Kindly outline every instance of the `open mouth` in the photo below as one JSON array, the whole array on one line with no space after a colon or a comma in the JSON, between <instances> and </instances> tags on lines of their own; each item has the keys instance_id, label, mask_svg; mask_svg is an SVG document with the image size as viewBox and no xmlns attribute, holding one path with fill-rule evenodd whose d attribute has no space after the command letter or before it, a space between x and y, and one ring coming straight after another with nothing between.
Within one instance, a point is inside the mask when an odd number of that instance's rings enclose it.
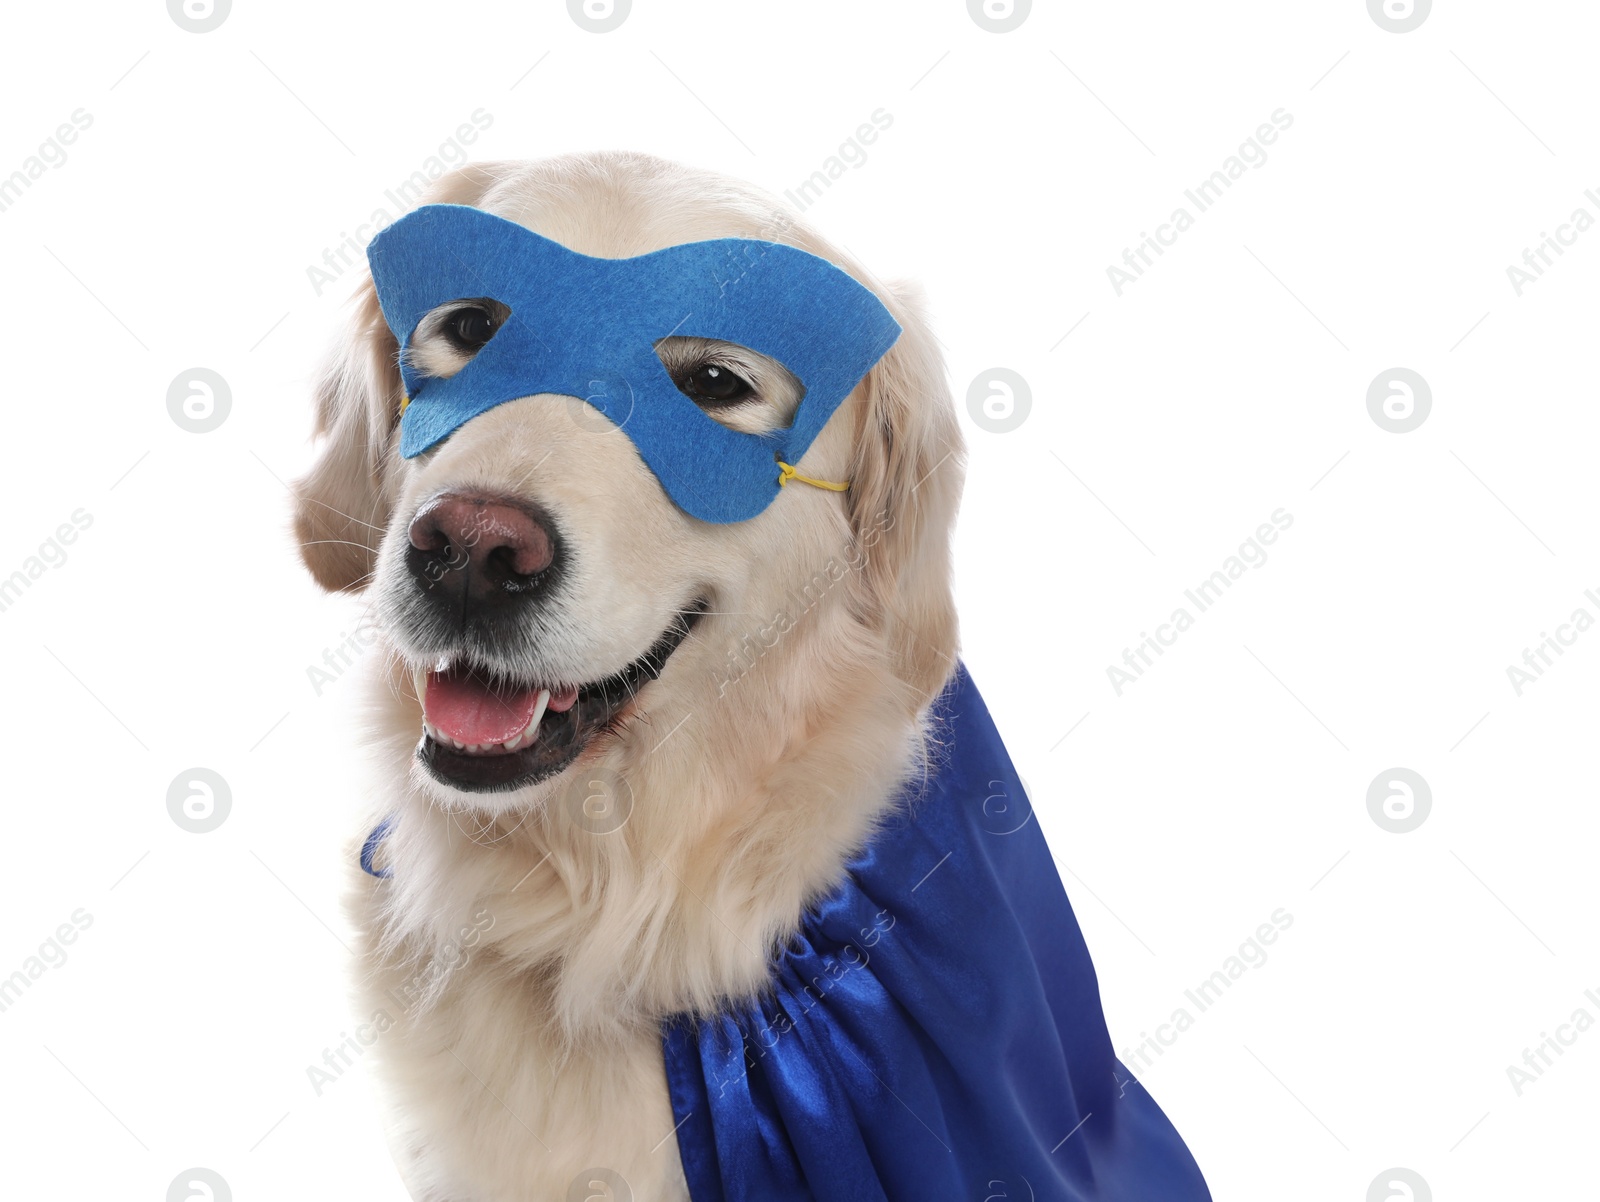
<instances>
[{"instance_id":1,"label":"open mouth","mask_svg":"<svg viewBox=\"0 0 1600 1202\"><path fill-rule=\"evenodd\" d=\"M598 736L612 730L646 684L659 676L665 664L708 607L704 599L681 611L649 651L612 676L583 685L513 680L471 661L451 661L433 670L415 669L414 680L424 713L422 738L416 753L419 761L434 779L464 792L503 792L533 784L565 770Z\"/></svg>"}]
</instances>

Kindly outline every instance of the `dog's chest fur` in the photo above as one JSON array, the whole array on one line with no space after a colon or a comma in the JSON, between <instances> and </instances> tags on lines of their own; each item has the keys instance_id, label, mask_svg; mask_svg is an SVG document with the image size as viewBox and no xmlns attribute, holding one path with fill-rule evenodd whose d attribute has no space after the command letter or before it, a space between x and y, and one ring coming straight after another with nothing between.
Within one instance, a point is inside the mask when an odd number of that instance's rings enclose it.
<instances>
[{"instance_id":1,"label":"dog's chest fur","mask_svg":"<svg viewBox=\"0 0 1600 1202\"><path fill-rule=\"evenodd\" d=\"M752 765L700 742L717 733L710 724L689 724L661 752L615 753L614 765L641 798L625 827L599 837L581 822L590 772L552 794L538 810L485 823L443 811L397 781L393 822L379 858L387 879L364 875L351 856L350 916L359 933L363 1016L385 1015L373 1057L391 1098L396 1147L410 1188L420 1202L541 1202L599 1196L613 1172L626 1182L631 1202L688 1202L663 1058L662 1025L672 1015L707 1012L766 987L774 958L818 896L832 889L900 789L920 727L888 676L871 674L854 689L834 687L825 719L802 713L764 744L786 749L777 767ZM782 714L778 701L766 700L763 713ZM396 749L412 734L396 726Z\"/></svg>"},{"instance_id":2,"label":"dog's chest fur","mask_svg":"<svg viewBox=\"0 0 1600 1202\"><path fill-rule=\"evenodd\" d=\"M393 1139L409 1184L418 1202L526 1202L567 1199L574 1181L609 1182L601 1169L624 1178L635 1202L686 1202L689 1194L681 1170L657 1027L642 1024L572 1050L552 1035L558 1030L549 989L535 975L508 976L492 949L475 941L450 968L427 967L421 975L436 980L437 997L429 1001L416 964L380 952L367 944L362 1005L384 1025L378 1049L400 1122ZM574 1197L611 1196L598 1186L584 1186ZM375 930L378 917L375 904L364 929Z\"/></svg>"}]
</instances>

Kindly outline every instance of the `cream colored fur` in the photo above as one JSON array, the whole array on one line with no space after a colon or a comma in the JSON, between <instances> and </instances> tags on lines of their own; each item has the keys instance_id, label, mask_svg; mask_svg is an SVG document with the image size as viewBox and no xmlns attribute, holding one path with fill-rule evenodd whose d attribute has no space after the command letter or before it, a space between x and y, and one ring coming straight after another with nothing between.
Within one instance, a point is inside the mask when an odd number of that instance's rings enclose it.
<instances>
[{"instance_id":1,"label":"cream colored fur","mask_svg":"<svg viewBox=\"0 0 1600 1202\"><path fill-rule=\"evenodd\" d=\"M397 821L379 856L394 875L380 882L352 867L349 911L360 934L359 1009L386 1027L375 1049L393 1109L394 1142L413 1197L428 1202L525 1202L604 1196L589 1169L619 1173L635 1202L686 1199L662 1063L660 1021L759 991L775 952L809 903L836 883L907 775L919 771L922 717L954 665L957 631L950 590L948 541L959 494L963 452L941 360L912 297L883 285L752 187L641 155L609 154L468 167L441 180L430 200L478 205L589 254L618 258L708 237L757 237L789 243L830 259L876 291L906 332L840 409L800 463L805 474L852 483L845 495L792 484L757 519L723 526L697 522L674 506L624 435L577 401L542 395L501 405L468 422L433 453L405 462L395 450L400 397L395 348L367 283L318 394L321 457L298 486L297 528L310 571L328 589L368 589L387 639L372 686L375 779L368 826L390 813ZM711 597L712 609L639 697L629 720L558 777L512 794L459 793L428 778L412 762L421 724L404 622L406 525L421 502L449 487L522 495L556 516L573 557L568 589L538 618L535 678L578 682L602 678L641 655L696 592Z\"/></svg>"}]
</instances>

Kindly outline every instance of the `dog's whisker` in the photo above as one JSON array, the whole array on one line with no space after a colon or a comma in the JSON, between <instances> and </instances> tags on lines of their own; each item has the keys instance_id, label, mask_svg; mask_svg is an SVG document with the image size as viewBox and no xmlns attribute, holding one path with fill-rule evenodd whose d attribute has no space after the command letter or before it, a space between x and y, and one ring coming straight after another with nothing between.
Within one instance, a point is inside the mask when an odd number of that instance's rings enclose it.
<instances>
[{"instance_id":1,"label":"dog's whisker","mask_svg":"<svg viewBox=\"0 0 1600 1202\"><path fill-rule=\"evenodd\" d=\"M330 504L315 497L305 496L304 500L327 509L351 522L368 528L381 534L386 533L386 528L363 520L345 512ZM375 512L373 516L380 516Z\"/></svg>"},{"instance_id":2,"label":"dog's whisker","mask_svg":"<svg viewBox=\"0 0 1600 1202\"><path fill-rule=\"evenodd\" d=\"M303 541L298 544L301 548L320 545L341 545L355 547L365 551L371 551L370 547L366 544L344 539L318 539Z\"/></svg>"},{"instance_id":3,"label":"dog's whisker","mask_svg":"<svg viewBox=\"0 0 1600 1202\"><path fill-rule=\"evenodd\" d=\"M528 485L532 479L535 471L549 458L553 451L547 451L545 455L536 462L525 469L520 478L510 491L515 495Z\"/></svg>"}]
</instances>

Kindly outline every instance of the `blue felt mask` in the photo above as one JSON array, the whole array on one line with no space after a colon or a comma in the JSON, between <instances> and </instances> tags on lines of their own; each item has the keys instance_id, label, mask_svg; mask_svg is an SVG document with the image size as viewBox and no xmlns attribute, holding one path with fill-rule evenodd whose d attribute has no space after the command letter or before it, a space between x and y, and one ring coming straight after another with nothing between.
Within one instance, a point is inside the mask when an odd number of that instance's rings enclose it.
<instances>
[{"instance_id":1,"label":"blue felt mask","mask_svg":"<svg viewBox=\"0 0 1600 1202\"><path fill-rule=\"evenodd\" d=\"M433 205L420 208L380 232L367 251L384 318L403 349L428 311L454 300L491 298L510 308L511 316L465 367L449 378L426 377L401 359L408 402L401 423L401 456L411 458L433 447L472 418L509 400L546 393L582 398L625 432L672 499L692 517L711 522L743 521L764 511L780 490L780 462L796 464L844 399L897 339L901 328L872 293L830 262L787 245L751 239L721 239L686 244L623 260L582 255L513 222L467 206ZM677 389L655 351L655 342L672 334L733 342L776 360L800 380L805 391L790 427L763 436L738 432L719 424Z\"/></svg>"}]
</instances>

